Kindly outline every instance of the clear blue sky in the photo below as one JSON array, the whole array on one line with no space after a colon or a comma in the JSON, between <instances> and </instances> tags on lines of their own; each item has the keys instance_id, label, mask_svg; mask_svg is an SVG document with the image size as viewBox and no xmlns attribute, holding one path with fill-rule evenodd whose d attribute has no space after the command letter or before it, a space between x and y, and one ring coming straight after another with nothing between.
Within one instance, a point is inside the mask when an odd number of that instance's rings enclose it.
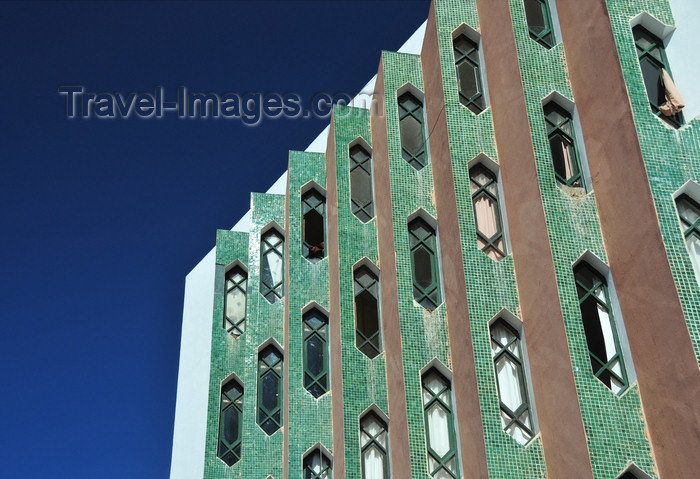
<instances>
[{"instance_id":1,"label":"clear blue sky","mask_svg":"<svg viewBox=\"0 0 700 479\"><path fill-rule=\"evenodd\" d=\"M377 71L380 49L396 50L428 15L428 0L414 1L145 3L78 2L74 3L0 3L0 162L0 328L0 388L0 479L68 478L159 479L169 475L184 285L184 277L214 245L216 228L230 228L248 208L250 191L265 191L286 167L288 149L304 149L328 122L317 120L264 120L258 127L248 127L235 120L181 120L171 114L162 119L67 119L59 85L81 85L90 92L142 92L161 84L171 98L180 84L192 91L237 92L296 92L305 100L320 92L356 92Z\"/></svg>"}]
</instances>

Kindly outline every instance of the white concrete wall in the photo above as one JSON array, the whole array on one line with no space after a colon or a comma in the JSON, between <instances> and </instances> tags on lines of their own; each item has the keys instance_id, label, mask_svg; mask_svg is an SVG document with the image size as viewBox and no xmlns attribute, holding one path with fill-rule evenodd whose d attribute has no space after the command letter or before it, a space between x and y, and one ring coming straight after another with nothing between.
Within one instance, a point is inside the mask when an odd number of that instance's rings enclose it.
<instances>
[{"instance_id":1,"label":"white concrete wall","mask_svg":"<svg viewBox=\"0 0 700 479\"><path fill-rule=\"evenodd\" d=\"M209 380L210 376L211 334L212 326L215 271L215 249L212 249L186 277L179 369L170 479L202 479L204 471Z\"/></svg>"},{"instance_id":2,"label":"white concrete wall","mask_svg":"<svg viewBox=\"0 0 700 479\"><path fill-rule=\"evenodd\" d=\"M669 0L675 21L676 30L673 34L666 50L674 80L685 102L684 117L687 123L700 114L700 62L699 58L700 40L698 33L700 26L700 0Z\"/></svg>"}]
</instances>

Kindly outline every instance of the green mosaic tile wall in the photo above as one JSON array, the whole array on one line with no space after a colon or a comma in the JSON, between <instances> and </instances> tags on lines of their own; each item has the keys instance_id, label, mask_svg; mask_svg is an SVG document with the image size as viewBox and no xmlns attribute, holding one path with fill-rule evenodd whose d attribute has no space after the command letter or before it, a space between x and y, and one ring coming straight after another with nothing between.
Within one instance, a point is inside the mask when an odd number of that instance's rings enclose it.
<instances>
[{"instance_id":1,"label":"green mosaic tile wall","mask_svg":"<svg viewBox=\"0 0 700 479\"><path fill-rule=\"evenodd\" d=\"M313 301L326 311L329 311L328 275L328 256L316 263L312 263L302 256L302 226L301 191L303 186L313 180L320 188L325 188L325 159L323 154L291 151L289 159L287 200L289 204L288 242L289 250L288 260L290 281L288 295L288 326L289 342L286 354L289 378L289 419L286 423L288 428L289 442L289 479L302 479L302 466L304 453L320 442L329 452L333 453L331 410L331 391L315 399L303 386L303 359L302 310ZM325 190L319 191L325 195Z\"/></svg>"},{"instance_id":2,"label":"green mosaic tile wall","mask_svg":"<svg viewBox=\"0 0 700 479\"><path fill-rule=\"evenodd\" d=\"M474 1L461 2L435 1L435 7L447 119L463 255L471 329L489 473L493 478L546 478L545 465L541 442L538 435L525 448L503 431L500 419L500 408L490 343L489 322L505 308L519 317L519 305L511 255L497 262L485 255L478 247L471 194L468 163L482 153L498 164L491 111L489 107L477 116L459 102L451 34L463 24L478 32L479 25ZM507 198L501 198L505 205L507 214Z\"/></svg>"},{"instance_id":3,"label":"green mosaic tile wall","mask_svg":"<svg viewBox=\"0 0 700 479\"><path fill-rule=\"evenodd\" d=\"M364 258L378 265L376 217L363 224L351 211L350 198L349 145L361 137L371 147L368 110L335 107L334 116L336 151L336 172L338 204L339 262L340 286L340 318L342 343L344 416L346 479L361 479L359 431L359 421L363 412L374 405L386 415L388 413L385 357L383 353L371 360L355 347L354 287L353 266Z\"/></svg>"},{"instance_id":4,"label":"green mosaic tile wall","mask_svg":"<svg viewBox=\"0 0 700 479\"><path fill-rule=\"evenodd\" d=\"M385 109L388 134L389 166L391 171L391 191L397 272L398 296L409 432L411 469L413 478L428 477L426 448L421 391L421 370L435 358L451 369L445 307L443 303L431 313L414 301L412 290L411 255L408 240L408 217L421 208L436 219L435 205L432 198L433 186L432 164L428 164L418 172L402 158L398 118L397 91L409 83L419 90L423 91L423 83L420 59L417 55L383 52L382 57L384 72Z\"/></svg>"},{"instance_id":5,"label":"green mosaic tile wall","mask_svg":"<svg viewBox=\"0 0 700 479\"><path fill-rule=\"evenodd\" d=\"M638 390L635 383L619 398L592 375L572 269L572 264L588 249L605 263L606 254L604 249L593 191L588 193L568 191L556 186L541 101L554 90L573 101L565 63L563 46L560 42L552 50L547 50L529 38L522 2L511 0L511 9L521 70L537 165L537 170L552 250L577 391L595 477L601 479L615 479L631 461L654 477L655 466L647 438ZM629 373L632 367L630 361L627 368Z\"/></svg>"},{"instance_id":6,"label":"green mosaic tile wall","mask_svg":"<svg viewBox=\"0 0 700 479\"><path fill-rule=\"evenodd\" d=\"M700 288L689 258L675 206L673 195L688 181L700 182L700 119L686 119L687 124L678 130L672 128L653 114L649 106L630 25L630 19L645 11L669 26L674 24L669 5L665 0L644 0L631 3L608 1L608 7L612 25L637 127L641 147L659 219L662 235L696 355L700 363ZM697 61L693 56L686 61ZM672 36L669 47L674 45ZM673 73L672 63L669 70Z\"/></svg>"},{"instance_id":7,"label":"green mosaic tile wall","mask_svg":"<svg viewBox=\"0 0 700 479\"><path fill-rule=\"evenodd\" d=\"M257 372L257 352L260 345L271 338L284 348L283 324L284 304L286 298L271 304L259 293L260 263L260 233L273 220L280 226L284 225L284 196L253 193L251 204L252 208L250 234L221 230L217 232L216 257L216 276L212 331L211 368L207 425L207 437L204 479L220 479L238 477L265 477L266 473L278 478L282 477L282 442L284 431L280 430L268 437L256 423ZM243 422L241 460L230 468L217 457L219 399L221 382L234 373L244 387ZM222 326L223 314L224 275L227 266L238 259L248 270L246 330L239 338L226 332Z\"/></svg>"}]
</instances>

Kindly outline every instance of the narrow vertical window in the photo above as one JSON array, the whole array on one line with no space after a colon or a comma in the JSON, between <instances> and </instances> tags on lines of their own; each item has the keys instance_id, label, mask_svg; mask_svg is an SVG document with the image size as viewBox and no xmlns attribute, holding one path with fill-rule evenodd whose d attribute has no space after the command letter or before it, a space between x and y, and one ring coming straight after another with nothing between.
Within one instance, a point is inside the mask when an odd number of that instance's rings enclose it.
<instances>
[{"instance_id":1,"label":"narrow vertical window","mask_svg":"<svg viewBox=\"0 0 700 479\"><path fill-rule=\"evenodd\" d=\"M460 34L453 41L453 46L460 102L474 113L479 115L485 108L485 101L483 91L480 69L479 48L478 44L470 39L464 34Z\"/></svg>"},{"instance_id":2,"label":"narrow vertical window","mask_svg":"<svg viewBox=\"0 0 700 479\"><path fill-rule=\"evenodd\" d=\"M547 127L548 137L556 180L563 185L577 187L584 187L583 179L578 149L576 144L574 124L571 114L556 103L551 101L543 107Z\"/></svg>"},{"instance_id":3,"label":"narrow vertical window","mask_svg":"<svg viewBox=\"0 0 700 479\"><path fill-rule=\"evenodd\" d=\"M303 339L304 349L303 353L304 365L304 386L316 399L328 391L328 373L329 369L328 338L328 320L326 316L317 309L312 309L303 315Z\"/></svg>"},{"instance_id":4,"label":"narrow vertical window","mask_svg":"<svg viewBox=\"0 0 700 479\"><path fill-rule=\"evenodd\" d=\"M302 253L305 258L314 263L325 257L325 199L316 189L311 189L302 195L303 235Z\"/></svg>"},{"instance_id":5,"label":"narrow vertical window","mask_svg":"<svg viewBox=\"0 0 700 479\"><path fill-rule=\"evenodd\" d=\"M426 148L426 139L424 121L424 111L422 102L410 93L408 92L401 95L398 100L401 146L402 146L402 158L417 170L421 170L428 162L428 156Z\"/></svg>"},{"instance_id":6,"label":"narrow vertical window","mask_svg":"<svg viewBox=\"0 0 700 479\"><path fill-rule=\"evenodd\" d=\"M460 477L457 453L451 386L450 382L434 368L422 376L422 392L427 445L428 449L428 468L430 476L435 479L456 479Z\"/></svg>"},{"instance_id":7,"label":"narrow vertical window","mask_svg":"<svg viewBox=\"0 0 700 479\"><path fill-rule=\"evenodd\" d=\"M676 128L680 127L684 122L681 110L684 106L669 73L668 61L662 40L640 25L633 27L633 34L637 53L647 94L652 111L658 116Z\"/></svg>"},{"instance_id":8,"label":"narrow vertical window","mask_svg":"<svg viewBox=\"0 0 700 479\"><path fill-rule=\"evenodd\" d=\"M352 212L359 219L365 223L374 217L373 191L372 168L372 157L360 144L352 146L349 150L350 166L350 192Z\"/></svg>"},{"instance_id":9,"label":"narrow vertical window","mask_svg":"<svg viewBox=\"0 0 700 479\"><path fill-rule=\"evenodd\" d=\"M282 425L282 382L283 360L282 355L276 347L269 345L258 354L258 415L257 420L259 425L267 435L271 435L277 431Z\"/></svg>"},{"instance_id":10,"label":"narrow vertical window","mask_svg":"<svg viewBox=\"0 0 700 479\"><path fill-rule=\"evenodd\" d=\"M411 250L411 261L413 281L413 289L414 299L426 309L433 310L441 303L439 268L437 253L437 240L435 230L419 217L408 224L409 236L409 242Z\"/></svg>"},{"instance_id":11,"label":"narrow vertical window","mask_svg":"<svg viewBox=\"0 0 700 479\"><path fill-rule=\"evenodd\" d=\"M486 255L497 261L505 257L504 237L499 202L497 176L480 163L469 169L471 191L477 234L477 241L480 248Z\"/></svg>"},{"instance_id":12,"label":"narrow vertical window","mask_svg":"<svg viewBox=\"0 0 700 479\"><path fill-rule=\"evenodd\" d=\"M555 45L553 30L552 18L548 0L524 0L525 11L530 37L537 42L546 48L551 48Z\"/></svg>"},{"instance_id":13,"label":"narrow vertical window","mask_svg":"<svg viewBox=\"0 0 700 479\"><path fill-rule=\"evenodd\" d=\"M372 359L382 352L380 332L379 295L379 279L368 267L363 265L358 267L354 272L354 294L356 329L356 346L363 354Z\"/></svg>"},{"instance_id":14,"label":"narrow vertical window","mask_svg":"<svg viewBox=\"0 0 700 479\"><path fill-rule=\"evenodd\" d=\"M677 211L682 225L684 237L692 264L695 272L696 278L700 282L700 205L687 195L683 194L676 199Z\"/></svg>"},{"instance_id":15,"label":"narrow vertical window","mask_svg":"<svg viewBox=\"0 0 700 479\"><path fill-rule=\"evenodd\" d=\"M389 479L388 451L388 430L387 425L378 415L373 412L368 412L360 421L360 439L362 463L362 479Z\"/></svg>"},{"instance_id":16,"label":"narrow vertical window","mask_svg":"<svg viewBox=\"0 0 700 479\"><path fill-rule=\"evenodd\" d=\"M270 303L274 303L284 296L284 240L281 234L273 229L263 235L261 239L261 270L260 291L263 295Z\"/></svg>"},{"instance_id":17,"label":"narrow vertical window","mask_svg":"<svg viewBox=\"0 0 700 479\"><path fill-rule=\"evenodd\" d=\"M534 435L533 420L529 403L520 337L517 331L502 318L498 318L490 327L492 353L497 382L501 414L500 412L502 428L518 442L523 445L530 441Z\"/></svg>"},{"instance_id":18,"label":"narrow vertical window","mask_svg":"<svg viewBox=\"0 0 700 479\"><path fill-rule=\"evenodd\" d=\"M230 467L241 459L242 427L243 395L244 391L242 386L235 380L231 380L222 386L220 398L219 431L218 451L217 456L221 459Z\"/></svg>"},{"instance_id":19,"label":"narrow vertical window","mask_svg":"<svg viewBox=\"0 0 700 479\"><path fill-rule=\"evenodd\" d=\"M225 289L226 287L225 302L224 327L227 332L237 336L241 335L245 330L246 311L247 299L247 274L240 266L236 266L226 273Z\"/></svg>"},{"instance_id":20,"label":"narrow vertical window","mask_svg":"<svg viewBox=\"0 0 700 479\"><path fill-rule=\"evenodd\" d=\"M331 459L325 455L321 448L317 447L306 455L303 462L304 475L304 479L332 479Z\"/></svg>"},{"instance_id":21,"label":"narrow vertical window","mask_svg":"<svg viewBox=\"0 0 700 479\"><path fill-rule=\"evenodd\" d=\"M593 374L602 382L615 393L620 393L627 389L628 383L626 370L611 306L611 302L607 284L604 278L586 262L580 262L574 269L575 278L580 308L590 359Z\"/></svg>"}]
</instances>

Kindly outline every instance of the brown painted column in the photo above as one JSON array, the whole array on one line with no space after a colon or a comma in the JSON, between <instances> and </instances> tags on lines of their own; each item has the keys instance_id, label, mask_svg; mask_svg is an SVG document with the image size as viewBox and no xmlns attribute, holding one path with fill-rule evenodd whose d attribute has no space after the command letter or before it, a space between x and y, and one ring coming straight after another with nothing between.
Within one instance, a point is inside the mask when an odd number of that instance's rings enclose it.
<instances>
[{"instance_id":1,"label":"brown painted column","mask_svg":"<svg viewBox=\"0 0 700 479\"><path fill-rule=\"evenodd\" d=\"M430 143L431 149L430 154L433 174L437 217L440 239L441 261L453 373L454 396L459 425L460 453L462 460L465 479L487 479L488 474L485 445L469 319L465 278L455 191L444 98L434 3L431 4L421 56L424 84L427 121L431 126Z\"/></svg>"},{"instance_id":2,"label":"brown painted column","mask_svg":"<svg viewBox=\"0 0 700 479\"><path fill-rule=\"evenodd\" d=\"M532 381L539 420L548 478L593 478L592 468L576 390L556 279L554 265L536 169L535 158L530 131L509 6L506 1L476 0L479 15L485 64L488 71L488 84L505 201L507 206L515 272L524 328L527 339Z\"/></svg>"},{"instance_id":3,"label":"brown painted column","mask_svg":"<svg viewBox=\"0 0 700 479\"><path fill-rule=\"evenodd\" d=\"M628 336L650 438L660 477L666 479L699 477L700 466L700 373L664 246L619 58L606 5L604 0L572 1L557 0L557 5L572 88L578 108L606 250Z\"/></svg>"},{"instance_id":4,"label":"brown painted column","mask_svg":"<svg viewBox=\"0 0 700 479\"><path fill-rule=\"evenodd\" d=\"M385 110L385 97L383 74L383 62L380 62L374 93L374 103L371 113L371 123L374 182L376 194L375 201L376 205L378 246L380 276L382 321L385 352L388 405L390 422L389 429L391 455L392 477L410 479L411 473L407 412L398 300L398 293L394 239L387 128Z\"/></svg>"},{"instance_id":5,"label":"brown painted column","mask_svg":"<svg viewBox=\"0 0 700 479\"><path fill-rule=\"evenodd\" d=\"M345 477L344 406L340 306L340 277L338 225L338 205L336 153L336 145L334 120L332 116L329 132L325 157L326 161L327 215L328 233L327 237L328 253L330 328L330 365L332 408L333 458L333 467L334 477L341 479Z\"/></svg>"}]
</instances>

